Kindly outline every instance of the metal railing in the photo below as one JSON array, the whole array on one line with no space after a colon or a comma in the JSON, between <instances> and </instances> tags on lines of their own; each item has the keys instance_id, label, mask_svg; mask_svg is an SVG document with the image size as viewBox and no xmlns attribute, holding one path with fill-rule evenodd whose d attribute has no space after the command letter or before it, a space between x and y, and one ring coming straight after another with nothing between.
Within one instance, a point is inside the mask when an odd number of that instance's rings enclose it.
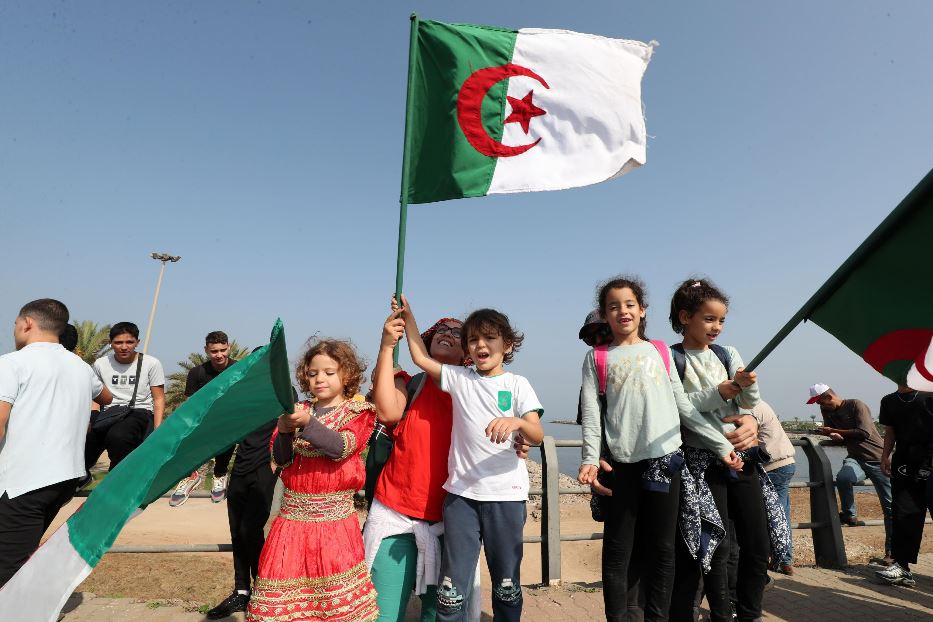
<instances>
[{"instance_id":1,"label":"metal railing","mask_svg":"<svg viewBox=\"0 0 933 622\"><path fill-rule=\"evenodd\" d=\"M791 529L810 529L812 534L816 566L835 568L847 566L847 559L835 494L835 485L830 461L819 440L806 436L791 441L794 446L802 447L809 465L809 482L790 482L790 488L807 488L810 492L810 522L791 523ZM539 536L529 535L523 537L524 544L541 544L542 583L555 584L561 582L561 542L602 540L602 532L564 534L560 530L560 496L571 494L590 495L590 488L582 486L561 487L557 447L582 447L582 440L558 440L546 435L539 448L541 453L542 487L529 489L529 495L541 497L541 528ZM114 553L224 552L232 551L231 544L191 544L187 545L124 545L112 547L109 552ZM872 526L883 525L883 520L858 521L857 526ZM211 493L205 491L193 491L190 496L196 498L209 498ZM872 485L863 480L854 485L860 486ZM89 492L81 491L75 496L87 496ZM172 496L168 492L163 498Z\"/></svg>"}]
</instances>

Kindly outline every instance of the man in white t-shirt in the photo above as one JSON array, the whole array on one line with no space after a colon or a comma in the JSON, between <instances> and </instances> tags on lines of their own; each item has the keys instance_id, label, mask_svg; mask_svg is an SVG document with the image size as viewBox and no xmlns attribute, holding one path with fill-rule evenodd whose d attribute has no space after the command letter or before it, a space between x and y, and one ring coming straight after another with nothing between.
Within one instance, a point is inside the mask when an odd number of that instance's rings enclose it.
<instances>
[{"instance_id":1,"label":"man in white t-shirt","mask_svg":"<svg viewBox=\"0 0 933 622\"><path fill-rule=\"evenodd\" d=\"M68 311L64 303L51 299L40 299L24 305L14 323L15 352L0 356L0 588L8 581L38 547L41 537L63 504L73 495L76 481L84 474L84 446L92 399L103 405L111 402L111 395L86 363L60 345L59 336L68 321Z\"/></svg>"},{"instance_id":2,"label":"man in white t-shirt","mask_svg":"<svg viewBox=\"0 0 933 622\"><path fill-rule=\"evenodd\" d=\"M93 365L94 370L102 382L114 394L113 406L126 406L133 403L133 410L103 433L92 430L88 430L85 460L87 470L95 464L105 449L108 453L111 470L145 440L146 436L162 423L165 402L163 365L152 355L136 353L136 348L139 343L139 328L132 322L119 322L110 329L111 353L96 360Z\"/></svg>"}]
</instances>

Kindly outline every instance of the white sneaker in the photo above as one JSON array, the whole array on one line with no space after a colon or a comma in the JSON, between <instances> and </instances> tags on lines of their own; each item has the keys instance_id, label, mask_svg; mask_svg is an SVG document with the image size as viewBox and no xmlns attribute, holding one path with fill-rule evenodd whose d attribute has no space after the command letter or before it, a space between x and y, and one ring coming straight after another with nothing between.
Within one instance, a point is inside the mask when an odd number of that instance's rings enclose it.
<instances>
[{"instance_id":1,"label":"white sneaker","mask_svg":"<svg viewBox=\"0 0 933 622\"><path fill-rule=\"evenodd\" d=\"M187 478L179 482L169 501L170 507L177 507L183 504L188 500L190 493L200 485L202 481L202 477L200 473L196 471Z\"/></svg>"},{"instance_id":2,"label":"white sneaker","mask_svg":"<svg viewBox=\"0 0 933 622\"><path fill-rule=\"evenodd\" d=\"M225 499L226 493L226 488L228 476L224 475L225 476L214 476L211 492L211 500L215 503L219 503Z\"/></svg>"},{"instance_id":3,"label":"white sneaker","mask_svg":"<svg viewBox=\"0 0 933 622\"><path fill-rule=\"evenodd\" d=\"M896 562L884 570L874 572L877 577L886 583L893 585L902 585L912 587L916 585L916 581L914 580L911 572L905 569Z\"/></svg>"}]
</instances>

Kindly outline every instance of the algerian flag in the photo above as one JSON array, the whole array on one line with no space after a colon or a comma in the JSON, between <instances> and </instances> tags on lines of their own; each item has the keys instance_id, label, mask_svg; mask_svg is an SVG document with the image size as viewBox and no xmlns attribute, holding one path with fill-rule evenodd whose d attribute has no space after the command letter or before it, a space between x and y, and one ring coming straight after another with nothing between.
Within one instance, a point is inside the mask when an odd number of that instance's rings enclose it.
<instances>
[{"instance_id":1,"label":"algerian flag","mask_svg":"<svg viewBox=\"0 0 933 622\"><path fill-rule=\"evenodd\" d=\"M602 182L623 174L646 162L646 132L641 100L641 80L654 49L648 44L560 30L531 29L511 30L481 26L419 21L413 39L410 63L407 125L409 136L407 202L421 203L498 193L567 189Z\"/></svg>"},{"instance_id":2,"label":"algerian flag","mask_svg":"<svg viewBox=\"0 0 933 622\"><path fill-rule=\"evenodd\" d=\"M53 622L72 592L91 572L129 519L214 455L235 443L266 422L294 408L282 322L277 320L268 344L237 363L193 395L97 486L76 513L52 535L0 591L0 610L3 620L22 622Z\"/></svg>"},{"instance_id":3,"label":"algerian flag","mask_svg":"<svg viewBox=\"0 0 933 622\"><path fill-rule=\"evenodd\" d=\"M753 361L746 367L751 369L770 352L798 322L809 319L836 337L879 372L899 385L903 384L917 390L933 391L933 266L927 246L933 239L933 171L931 171L856 250Z\"/></svg>"}]
</instances>

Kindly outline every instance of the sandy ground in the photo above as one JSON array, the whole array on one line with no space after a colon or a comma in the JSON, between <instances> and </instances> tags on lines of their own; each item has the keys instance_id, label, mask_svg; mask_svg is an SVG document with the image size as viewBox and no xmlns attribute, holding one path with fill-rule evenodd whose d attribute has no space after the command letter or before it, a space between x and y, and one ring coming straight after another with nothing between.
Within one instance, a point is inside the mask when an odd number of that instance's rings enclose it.
<instances>
[{"instance_id":1,"label":"sandy ground","mask_svg":"<svg viewBox=\"0 0 933 622\"><path fill-rule=\"evenodd\" d=\"M130 597L146 601L162 601L183 602L187 608L204 610L224 598L232 589L232 562L230 553L152 554L111 554L105 556L91 575L77 590L107 597ZM116 545L193 544L230 543L225 503L214 504L208 499L192 499L178 509L169 507L167 499L160 500L127 525L117 539ZM601 543L596 541L583 542L564 542L561 549L563 581L585 587L598 587L600 578ZM869 557L883 553L883 527L843 528L850 564L865 563ZM591 520L589 508L589 497L580 495L563 495L561 507L561 533L591 533L601 531L601 525ZM531 585L541 583L541 546L533 544L526 546L522 569L522 584ZM809 530L794 530L796 565L813 565L812 539ZM881 518L880 506L874 493L870 490L858 495L860 517L864 519ZM796 489L792 491L792 513L794 522L809 521L809 503L806 490ZM529 518L525 528L525 535L541 535L539 499L532 498L528 507ZM65 507L53 525L53 530L76 510L82 499L75 499ZM541 484L535 465L530 465L533 487ZM922 551L933 552L933 541L926 539ZM574 482L566 477L561 486L573 486ZM360 521L365 520L365 512L359 512Z\"/></svg>"}]
</instances>

